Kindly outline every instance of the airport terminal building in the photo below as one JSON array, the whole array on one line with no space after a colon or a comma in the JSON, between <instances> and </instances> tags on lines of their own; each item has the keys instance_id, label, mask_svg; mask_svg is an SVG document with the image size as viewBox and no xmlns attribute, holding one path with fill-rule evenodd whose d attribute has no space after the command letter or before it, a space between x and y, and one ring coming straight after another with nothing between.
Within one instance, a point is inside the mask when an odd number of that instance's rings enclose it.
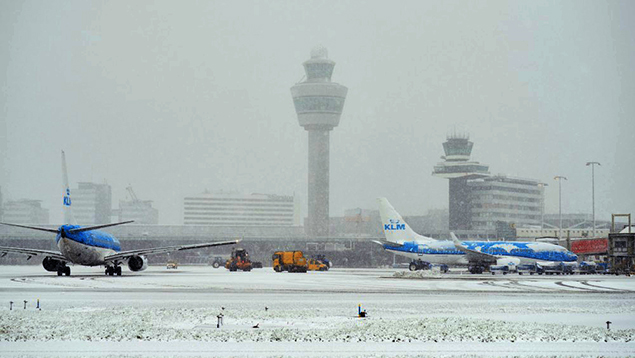
<instances>
[{"instance_id":1,"label":"airport terminal building","mask_svg":"<svg viewBox=\"0 0 635 358\"><path fill-rule=\"evenodd\" d=\"M300 209L295 196L288 196L264 194L212 193L207 192L201 194L184 198L183 219L185 225L239 226L301 226Z\"/></svg>"}]
</instances>

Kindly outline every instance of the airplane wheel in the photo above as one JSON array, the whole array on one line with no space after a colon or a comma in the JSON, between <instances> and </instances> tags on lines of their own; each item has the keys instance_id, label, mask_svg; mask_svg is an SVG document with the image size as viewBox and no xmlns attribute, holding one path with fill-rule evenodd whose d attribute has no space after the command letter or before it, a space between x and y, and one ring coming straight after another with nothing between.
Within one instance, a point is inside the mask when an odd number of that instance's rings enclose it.
<instances>
[{"instance_id":1,"label":"airplane wheel","mask_svg":"<svg viewBox=\"0 0 635 358\"><path fill-rule=\"evenodd\" d=\"M122 274L122 270L120 266L116 267L115 271L117 276L121 276Z\"/></svg>"},{"instance_id":2,"label":"airplane wheel","mask_svg":"<svg viewBox=\"0 0 635 358\"><path fill-rule=\"evenodd\" d=\"M412 271L416 271L417 269L417 265L413 262L412 261L409 265L409 270Z\"/></svg>"},{"instance_id":3,"label":"airplane wheel","mask_svg":"<svg viewBox=\"0 0 635 358\"><path fill-rule=\"evenodd\" d=\"M66 266L64 269L64 272L66 276L70 276L71 275L71 271L70 267Z\"/></svg>"},{"instance_id":4,"label":"airplane wheel","mask_svg":"<svg viewBox=\"0 0 635 358\"><path fill-rule=\"evenodd\" d=\"M61 268L58 268L57 273L58 276L62 276L63 273Z\"/></svg>"}]
</instances>

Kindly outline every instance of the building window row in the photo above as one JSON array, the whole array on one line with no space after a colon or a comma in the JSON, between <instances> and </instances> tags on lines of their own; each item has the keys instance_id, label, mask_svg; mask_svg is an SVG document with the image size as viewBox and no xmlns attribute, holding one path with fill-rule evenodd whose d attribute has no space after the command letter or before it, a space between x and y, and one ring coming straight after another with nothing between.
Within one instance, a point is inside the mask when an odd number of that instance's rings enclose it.
<instances>
[{"instance_id":1,"label":"building window row","mask_svg":"<svg viewBox=\"0 0 635 358\"><path fill-rule=\"evenodd\" d=\"M529 189L513 188L500 186L482 185L471 185L472 190L479 191L501 191L519 193L524 193L529 194L540 195L542 191L535 189Z\"/></svg>"},{"instance_id":2,"label":"building window row","mask_svg":"<svg viewBox=\"0 0 635 358\"><path fill-rule=\"evenodd\" d=\"M519 210L530 211L539 211L539 207L531 206L516 205L512 204L489 203L473 203L471 208L482 209L497 209L495 208L502 209Z\"/></svg>"},{"instance_id":3,"label":"building window row","mask_svg":"<svg viewBox=\"0 0 635 358\"><path fill-rule=\"evenodd\" d=\"M344 102L344 98L339 97L323 96L307 96L303 97L294 97L294 103L295 107L298 114L302 113L311 112L330 112L341 113L343 109Z\"/></svg>"},{"instance_id":4,"label":"building window row","mask_svg":"<svg viewBox=\"0 0 635 358\"><path fill-rule=\"evenodd\" d=\"M204 197L187 197L183 199L187 202L188 201L208 201L214 202L212 201L229 202L282 202L293 203L293 197L285 197L259 198L251 198L247 199L235 198L224 198L212 197L208 198Z\"/></svg>"},{"instance_id":5,"label":"building window row","mask_svg":"<svg viewBox=\"0 0 635 358\"><path fill-rule=\"evenodd\" d=\"M513 196L506 195L488 194L481 194L477 195L472 195L472 201L487 201L495 199L507 201L524 202L538 203L541 201L540 198L533 198Z\"/></svg>"}]
</instances>

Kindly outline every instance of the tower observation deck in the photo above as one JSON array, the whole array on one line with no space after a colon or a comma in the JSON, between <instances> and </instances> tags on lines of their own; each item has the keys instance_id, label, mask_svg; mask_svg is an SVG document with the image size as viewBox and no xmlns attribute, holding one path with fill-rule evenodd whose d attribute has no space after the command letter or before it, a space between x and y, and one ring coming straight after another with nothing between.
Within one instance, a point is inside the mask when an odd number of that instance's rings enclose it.
<instances>
[{"instance_id":1,"label":"tower observation deck","mask_svg":"<svg viewBox=\"0 0 635 358\"><path fill-rule=\"evenodd\" d=\"M488 172L489 166L478 162L470 161L471 152L473 147L473 142L469 141L469 136L455 134L447 137L447 141L443 145L445 156L440 157L445 161L439 163L434 167L433 176L449 179L449 230L467 230L471 229L471 213L470 190L468 184L468 180L488 177L491 174Z\"/></svg>"},{"instance_id":2,"label":"tower observation deck","mask_svg":"<svg viewBox=\"0 0 635 358\"><path fill-rule=\"evenodd\" d=\"M308 211L307 234L314 237L325 236L329 235L329 132L338 125L347 93L347 88L330 80L336 63L329 60L326 48L322 47L315 47L311 52L311 58L303 63L306 74L306 80L297 84L291 88L291 92L299 124L307 130L309 139L308 148Z\"/></svg>"}]
</instances>

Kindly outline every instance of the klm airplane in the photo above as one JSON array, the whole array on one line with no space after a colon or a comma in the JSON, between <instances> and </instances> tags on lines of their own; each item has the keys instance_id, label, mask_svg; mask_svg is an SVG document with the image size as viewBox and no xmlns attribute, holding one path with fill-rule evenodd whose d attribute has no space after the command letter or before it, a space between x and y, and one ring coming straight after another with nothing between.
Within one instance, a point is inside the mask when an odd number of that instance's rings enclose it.
<instances>
[{"instance_id":1,"label":"klm airplane","mask_svg":"<svg viewBox=\"0 0 635 358\"><path fill-rule=\"evenodd\" d=\"M433 264L444 264L450 266L468 266L470 272L474 274L483 272L485 268L491 265L499 265L516 266L520 264L532 264L536 263L542 266L548 266L563 263L573 263L577 262L577 256L562 246L542 242L470 241L459 241L452 232L452 241L441 241L415 233L392 206L386 198L378 198L379 206L386 241L375 241L383 246L385 250L412 259L409 268L413 271L421 268L421 262L427 262Z\"/></svg>"},{"instance_id":2,"label":"klm airplane","mask_svg":"<svg viewBox=\"0 0 635 358\"><path fill-rule=\"evenodd\" d=\"M63 204L65 224L56 229L5 223L0 224L48 232L56 234L56 241L59 251L33 249L29 248L0 247L1 257L9 253L27 254L29 259L33 256L44 256L42 263L45 270L52 272L56 271L58 276L64 275L69 276L71 272L69 263L87 266L105 266L105 274L111 276L116 275L120 276L122 272L122 265L127 264L130 271L144 271L147 267L147 255L218 246L236 244L241 240L236 240L186 245L181 245L122 251L120 243L115 237L98 229L130 223L129 221L100 225L82 227L75 224L71 210L71 195L68 180L65 155L62 150L62 167L64 186Z\"/></svg>"}]
</instances>

